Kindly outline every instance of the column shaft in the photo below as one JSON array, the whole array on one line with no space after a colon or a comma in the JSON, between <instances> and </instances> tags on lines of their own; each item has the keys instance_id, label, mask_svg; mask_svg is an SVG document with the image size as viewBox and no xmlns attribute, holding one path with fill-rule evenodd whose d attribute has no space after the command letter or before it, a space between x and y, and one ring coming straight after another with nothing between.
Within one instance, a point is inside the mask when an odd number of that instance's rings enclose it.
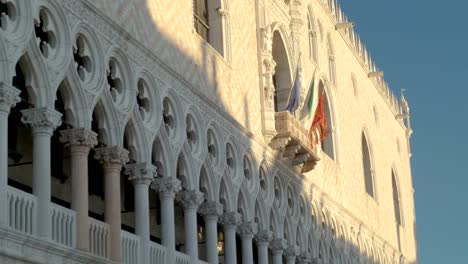
<instances>
[{"instance_id":1,"label":"column shaft","mask_svg":"<svg viewBox=\"0 0 468 264\"><path fill-rule=\"evenodd\" d=\"M38 236L45 239L51 239L51 232L52 224L50 204L51 194L51 152L50 147L52 131L45 131L41 129L38 131L33 127L33 193L37 198L37 224L36 228Z\"/></svg>"},{"instance_id":2,"label":"column shaft","mask_svg":"<svg viewBox=\"0 0 468 264\"><path fill-rule=\"evenodd\" d=\"M243 237L242 240L242 263L253 263L253 252L252 241L252 237Z\"/></svg>"},{"instance_id":3,"label":"column shaft","mask_svg":"<svg viewBox=\"0 0 468 264\"><path fill-rule=\"evenodd\" d=\"M88 197L88 161L89 147L85 146L70 146L71 162L71 176L72 194L71 207L76 213L76 248L83 251L89 251L89 227L88 212L89 208Z\"/></svg>"},{"instance_id":4,"label":"column shaft","mask_svg":"<svg viewBox=\"0 0 468 264\"><path fill-rule=\"evenodd\" d=\"M282 261L282 251L273 251L273 264L280 264L284 263Z\"/></svg>"},{"instance_id":5,"label":"column shaft","mask_svg":"<svg viewBox=\"0 0 468 264\"><path fill-rule=\"evenodd\" d=\"M187 207L184 210L184 215L185 237L185 253L191 257L192 263L198 262L198 249L197 226L197 208Z\"/></svg>"},{"instance_id":6,"label":"column shaft","mask_svg":"<svg viewBox=\"0 0 468 264\"><path fill-rule=\"evenodd\" d=\"M150 234L149 211L149 203L148 184L134 184L135 192L135 232L140 238L140 257L141 263L145 264L149 264L149 250Z\"/></svg>"},{"instance_id":7,"label":"column shaft","mask_svg":"<svg viewBox=\"0 0 468 264\"><path fill-rule=\"evenodd\" d=\"M230 225L225 225L224 227L225 251L224 258L225 256L225 263L228 264L237 264L236 245L236 226Z\"/></svg>"},{"instance_id":8,"label":"column shaft","mask_svg":"<svg viewBox=\"0 0 468 264\"><path fill-rule=\"evenodd\" d=\"M161 192L160 196L161 204L161 229L162 245L166 247L170 250L175 250L175 233L174 210L174 196L164 195Z\"/></svg>"},{"instance_id":9,"label":"column shaft","mask_svg":"<svg viewBox=\"0 0 468 264\"><path fill-rule=\"evenodd\" d=\"M268 264L268 242L257 242L258 259L258 263L261 264Z\"/></svg>"},{"instance_id":10,"label":"column shaft","mask_svg":"<svg viewBox=\"0 0 468 264\"><path fill-rule=\"evenodd\" d=\"M105 221L109 224L110 228L110 252L111 260L119 262L121 259L121 240L120 236L121 232L121 205L120 182L120 176L121 164L104 164L105 200Z\"/></svg>"},{"instance_id":11,"label":"column shaft","mask_svg":"<svg viewBox=\"0 0 468 264\"><path fill-rule=\"evenodd\" d=\"M8 117L9 113L4 111L0 111L0 213L0 228L8 225L8 212L6 192L6 188L8 184Z\"/></svg>"},{"instance_id":12,"label":"column shaft","mask_svg":"<svg viewBox=\"0 0 468 264\"><path fill-rule=\"evenodd\" d=\"M205 224L206 250L207 262L211 264L218 264L219 262L218 252L217 245L218 247L217 227L217 222L218 218L215 214L210 216L205 216L204 218Z\"/></svg>"}]
</instances>

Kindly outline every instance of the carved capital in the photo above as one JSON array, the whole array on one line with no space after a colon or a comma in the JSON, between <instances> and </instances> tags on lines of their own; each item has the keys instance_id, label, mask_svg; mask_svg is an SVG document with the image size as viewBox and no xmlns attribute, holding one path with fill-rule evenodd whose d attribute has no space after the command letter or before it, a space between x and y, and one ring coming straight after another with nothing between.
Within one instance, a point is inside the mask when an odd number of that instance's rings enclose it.
<instances>
[{"instance_id":1,"label":"carved capital","mask_svg":"<svg viewBox=\"0 0 468 264\"><path fill-rule=\"evenodd\" d=\"M140 184L148 185L149 186L153 180L154 180L157 174L157 169L154 165L146 163L144 163L130 164L125 166L125 174L129 176L129 180L135 185Z\"/></svg>"},{"instance_id":2,"label":"carved capital","mask_svg":"<svg viewBox=\"0 0 468 264\"><path fill-rule=\"evenodd\" d=\"M258 224L254 222L244 222L238 226L238 232L243 239L245 238L252 239L254 236L258 231Z\"/></svg>"},{"instance_id":3,"label":"carved capital","mask_svg":"<svg viewBox=\"0 0 468 264\"><path fill-rule=\"evenodd\" d=\"M298 254L298 247L296 246L290 246L284 251L284 255L287 260L295 260L295 259Z\"/></svg>"},{"instance_id":4,"label":"carved capital","mask_svg":"<svg viewBox=\"0 0 468 264\"><path fill-rule=\"evenodd\" d=\"M70 148L72 152L77 147L82 147L83 151L87 152L96 145L98 144L97 138L97 134L89 129L83 128L77 128L75 129L64 130L60 131L61 136L59 139L61 143L65 144L65 146Z\"/></svg>"},{"instance_id":5,"label":"carved capital","mask_svg":"<svg viewBox=\"0 0 468 264\"><path fill-rule=\"evenodd\" d=\"M187 191L179 192L176 196L176 200L180 203L181 203L184 209L197 209L204 199L204 195L200 192L195 190L189 190L191 191Z\"/></svg>"},{"instance_id":6,"label":"carved capital","mask_svg":"<svg viewBox=\"0 0 468 264\"><path fill-rule=\"evenodd\" d=\"M1 84L0 82L0 111L6 112L9 113L11 108L12 108L21 100L19 96L21 92L21 91L13 87L2 82Z\"/></svg>"},{"instance_id":7,"label":"carved capital","mask_svg":"<svg viewBox=\"0 0 468 264\"><path fill-rule=\"evenodd\" d=\"M206 217L215 217L217 218L222 215L223 211L223 206L221 203L212 201L213 202L206 202L201 205L198 211L199 211L200 214Z\"/></svg>"},{"instance_id":8,"label":"carved capital","mask_svg":"<svg viewBox=\"0 0 468 264\"><path fill-rule=\"evenodd\" d=\"M113 147L107 147L99 148L95 149L95 154L94 158L99 161L99 162L105 166L110 165L119 165L121 166L126 164L129 160L129 152L125 149L121 147L115 146L111 146Z\"/></svg>"},{"instance_id":9,"label":"carved capital","mask_svg":"<svg viewBox=\"0 0 468 264\"><path fill-rule=\"evenodd\" d=\"M222 224L226 227L234 227L238 226L241 222L241 215L237 212L228 212L223 215L221 220Z\"/></svg>"},{"instance_id":10,"label":"carved capital","mask_svg":"<svg viewBox=\"0 0 468 264\"><path fill-rule=\"evenodd\" d=\"M61 117L62 119L62 114L52 109L45 107L35 108L22 110L21 112L23 116L22 118L22 122L29 125L33 128L33 133L47 133L52 134L55 129L62 124Z\"/></svg>"},{"instance_id":11,"label":"carved capital","mask_svg":"<svg viewBox=\"0 0 468 264\"><path fill-rule=\"evenodd\" d=\"M308 264L312 263L312 258L309 253L305 253L301 254L298 258L297 256L297 260L296 260L298 264Z\"/></svg>"},{"instance_id":12,"label":"carved capital","mask_svg":"<svg viewBox=\"0 0 468 264\"><path fill-rule=\"evenodd\" d=\"M272 231L268 230L260 230L255 236L255 241L258 243L269 243L272 239L273 235Z\"/></svg>"},{"instance_id":13,"label":"carved capital","mask_svg":"<svg viewBox=\"0 0 468 264\"><path fill-rule=\"evenodd\" d=\"M278 252L282 253L287 247L287 245L286 240L279 238L271 240L270 245L270 249L274 252Z\"/></svg>"},{"instance_id":14,"label":"carved capital","mask_svg":"<svg viewBox=\"0 0 468 264\"><path fill-rule=\"evenodd\" d=\"M173 199L178 192L182 189L181 183L178 179L170 177L166 177L162 178L157 178L154 180L152 184L152 188L158 192L161 198L171 198Z\"/></svg>"}]
</instances>

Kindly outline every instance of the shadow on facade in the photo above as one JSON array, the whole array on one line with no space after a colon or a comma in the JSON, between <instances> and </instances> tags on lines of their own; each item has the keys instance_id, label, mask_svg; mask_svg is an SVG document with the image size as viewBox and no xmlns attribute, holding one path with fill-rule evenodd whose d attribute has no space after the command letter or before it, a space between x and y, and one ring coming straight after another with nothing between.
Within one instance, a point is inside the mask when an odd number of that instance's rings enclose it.
<instances>
[{"instance_id":1,"label":"shadow on facade","mask_svg":"<svg viewBox=\"0 0 468 264\"><path fill-rule=\"evenodd\" d=\"M236 225L237 263L242 263L243 243L254 240L253 259L256 264L262 242L268 242L268 253L271 260L278 257L290 263L400 263L372 252L353 237L346 237L327 215L322 214L322 203L315 208L311 204L313 194L310 187L305 187L303 177L292 166L291 160L285 159L280 152L269 151L265 146L251 141L250 129L257 120L252 119L247 95L240 100L242 109L226 105L229 101L220 90L234 88L221 82L222 70L229 68L216 49L205 43L201 45L201 57L199 61L153 21L150 7L138 9L138 18L134 23L145 21L139 41L103 20L107 34L84 19L73 29L58 26L47 28L47 21L64 21L73 8L65 10L60 6L41 11L36 27L42 27L47 35L36 29L18 56L15 65L1 65L15 70L2 80L20 90L21 101L11 110L8 121L8 185L28 193L39 194L36 177L45 178L34 174L33 129L21 121L23 110L43 107L62 113L61 124L54 130L51 140L51 201L60 206L76 210L72 194L77 189L72 184L72 164L73 154L67 146L79 143L62 140L64 130L84 128L92 135L79 142L91 149L87 159L88 173L83 180L88 182L88 217L110 224L105 208L110 206L112 197L106 190L112 190L105 176L106 164L113 163L123 166L130 164L144 164L143 174L150 173L151 164L157 168L157 178L172 178L180 181L180 189L173 182L172 191L177 192L175 207L175 249L183 252L187 250L184 217L191 206L202 208L196 215L199 258L207 261L206 234L208 216L218 216L217 230L219 262L224 263L227 236L225 226ZM128 178L146 175L128 175L124 167L120 167L113 191L120 191L121 228L135 234L135 197L139 197L134 188L137 180ZM149 190L150 224L151 241L161 243L163 213L159 193L163 191L160 184L153 184ZM96 161L97 152L110 147L119 147L129 151L128 162L123 151L112 160L104 158ZM241 124L230 117L230 111L243 113L245 122ZM55 53L63 55L46 60L47 54ZM61 81L54 83L52 76L60 76ZM278 95L287 98L288 90ZM145 45L150 46L155 55L151 54ZM54 123L50 122L45 125L53 129ZM98 142L91 140L94 131ZM56 71L48 72L47 68L53 67ZM34 16L23 15L23 20ZM91 17L96 15L85 11ZM26 21L33 27L32 21Z\"/></svg>"}]
</instances>

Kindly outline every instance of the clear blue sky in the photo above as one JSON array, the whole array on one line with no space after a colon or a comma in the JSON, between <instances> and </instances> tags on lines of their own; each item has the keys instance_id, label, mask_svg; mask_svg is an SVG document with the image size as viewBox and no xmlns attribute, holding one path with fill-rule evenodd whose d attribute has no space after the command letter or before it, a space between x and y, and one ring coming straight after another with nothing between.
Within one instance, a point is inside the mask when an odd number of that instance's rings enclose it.
<instances>
[{"instance_id":1,"label":"clear blue sky","mask_svg":"<svg viewBox=\"0 0 468 264\"><path fill-rule=\"evenodd\" d=\"M403 87L407 90L406 95L411 107L413 131L412 146L412 167L415 192L417 223L417 233L419 245L419 260L420 264L468 263L468 135L468 1L458 0L340 0L342 8L350 19L356 23L356 29L367 46L377 64L385 73L385 78L396 93Z\"/></svg>"}]
</instances>

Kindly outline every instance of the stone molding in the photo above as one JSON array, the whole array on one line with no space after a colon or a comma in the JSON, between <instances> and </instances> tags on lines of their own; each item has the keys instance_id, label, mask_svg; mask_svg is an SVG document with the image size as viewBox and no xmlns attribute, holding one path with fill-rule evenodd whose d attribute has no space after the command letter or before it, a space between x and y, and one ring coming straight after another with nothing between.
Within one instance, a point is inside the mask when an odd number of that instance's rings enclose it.
<instances>
[{"instance_id":1,"label":"stone molding","mask_svg":"<svg viewBox=\"0 0 468 264\"><path fill-rule=\"evenodd\" d=\"M13 108L21 99L19 96L21 92L21 91L13 87L2 82L1 84L0 82L0 111L9 113L11 108Z\"/></svg>"},{"instance_id":2,"label":"stone molding","mask_svg":"<svg viewBox=\"0 0 468 264\"><path fill-rule=\"evenodd\" d=\"M269 230L259 230L255 236L255 240L257 243L258 244L263 243L267 244L272 240L273 236L273 232Z\"/></svg>"},{"instance_id":3,"label":"stone molding","mask_svg":"<svg viewBox=\"0 0 468 264\"><path fill-rule=\"evenodd\" d=\"M176 196L176 200L181 204L184 209L197 209L204 200L204 196L201 192L194 190L186 190L188 191L183 191L178 193Z\"/></svg>"},{"instance_id":4,"label":"stone molding","mask_svg":"<svg viewBox=\"0 0 468 264\"><path fill-rule=\"evenodd\" d=\"M145 162L146 163L143 163L129 164L125 166L125 174L129 176L128 179L135 185L142 184L147 185L149 186L153 181L157 175L157 169L155 165L149 164Z\"/></svg>"},{"instance_id":5,"label":"stone molding","mask_svg":"<svg viewBox=\"0 0 468 264\"><path fill-rule=\"evenodd\" d=\"M258 231L258 224L254 222L244 222L237 227L239 233L242 239L246 239L245 238L249 239L253 239L253 238Z\"/></svg>"},{"instance_id":6,"label":"stone molding","mask_svg":"<svg viewBox=\"0 0 468 264\"><path fill-rule=\"evenodd\" d=\"M56 128L62 124L61 117L62 119L62 114L52 109L45 107L41 107L39 108L35 108L22 110L21 112L23 116L21 120L24 123L31 126L33 129L33 133L48 133L51 135Z\"/></svg>"},{"instance_id":7,"label":"stone molding","mask_svg":"<svg viewBox=\"0 0 468 264\"><path fill-rule=\"evenodd\" d=\"M181 190L182 190L181 182L177 179L170 177L165 177L163 178L156 178L153 182L151 186L152 188L158 192L161 198L170 198L174 199L176 194Z\"/></svg>"},{"instance_id":8,"label":"stone molding","mask_svg":"<svg viewBox=\"0 0 468 264\"><path fill-rule=\"evenodd\" d=\"M77 146L81 146L87 148L88 151L99 143L97 139L98 135L94 132L88 129L84 128L76 128L72 129L64 130L60 131L61 136L59 139L61 143L65 144L65 146L70 148L73 152L73 148Z\"/></svg>"},{"instance_id":9,"label":"stone molding","mask_svg":"<svg viewBox=\"0 0 468 264\"><path fill-rule=\"evenodd\" d=\"M111 146L113 147L104 147L95 149L95 154L94 158L99 161L105 166L110 165L118 165L122 166L126 164L129 160L129 152L125 149L121 147L115 146Z\"/></svg>"},{"instance_id":10,"label":"stone molding","mask_svg":"<svg viewBox=\"0 0 468 264\"><path fill-rule=\"evenodd\" d=\"M222 216L221 223L226 227L237 227L242 222L241 215L237 212L227 212Z\"/></svg>"},{"instance_id":11,"label":"stone molding","mask_svg":"<svg viewBox=\"0 0 468 264\"><path fill-rule=\"evenodd\" d=\"M217 218L222 215L223 211L223 206L222 204L218 202L210 201L211 202L206 202L200 205L198 212L205 217L215 217Z\"/></svg>"},{"instance_id":12,"label":"stone molding","mask_svg":"<svg viewBox=\"0 0 468 264\"><path fill-rule=\"evenodd\" d=\"M281 238L277 238L272 240L271 239L270 245L271 246L269 246L272 251L278 253L282 253L287 248L287 244L286 240L285 240Z\"/></svg>"}]
</instances>

